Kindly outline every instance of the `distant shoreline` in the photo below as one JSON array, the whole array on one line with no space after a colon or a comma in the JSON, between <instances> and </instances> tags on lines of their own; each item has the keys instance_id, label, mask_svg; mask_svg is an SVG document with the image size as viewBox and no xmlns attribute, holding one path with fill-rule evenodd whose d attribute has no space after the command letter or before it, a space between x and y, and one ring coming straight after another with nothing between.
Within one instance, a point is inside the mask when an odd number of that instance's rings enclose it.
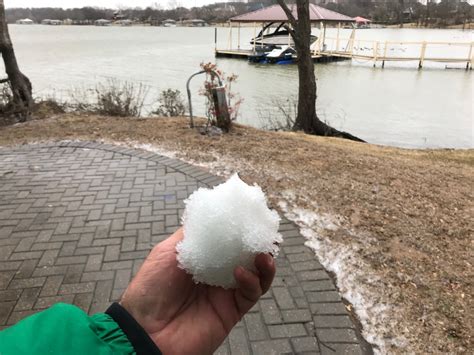
<instances>
[{"instance_id":1,"label":"distant shoreline","mask_svg":"<svg viewBox=\"0 0 474 355\"><path fill-rule=\"evenodd\" d=\"M451 29L470 30L474 30L474 21L466 24L451 25L445 26L420 26L416 23L406 23L401 28L399 24L378 24L374 23L373 27L369 27L368 29L377 29L381 28L394 29ZM95 25L94 23L74 24L69 24L53 25L37 23L31 24L26 24L8 23L8 25L29 26L39 26L37 25L56 27L68 27L72 26L77 27L84 27L82 26L93 27L162 27L166 28L168 26L157 26L146 23L134 23L129 25L125 25L113 23L105 26ZM197 26L176 24L176 27L202 28L215 27L224 28L229 26L229 22L223 22L221 23L211 23L204 26ZM242 28L254 28L254 23L243 23L239 25ZM330 28L338 26L327 26ZM363 28L355 28L359 30ZM167 28L173 28L172 26Z\"/></svg>"}]
</instances>

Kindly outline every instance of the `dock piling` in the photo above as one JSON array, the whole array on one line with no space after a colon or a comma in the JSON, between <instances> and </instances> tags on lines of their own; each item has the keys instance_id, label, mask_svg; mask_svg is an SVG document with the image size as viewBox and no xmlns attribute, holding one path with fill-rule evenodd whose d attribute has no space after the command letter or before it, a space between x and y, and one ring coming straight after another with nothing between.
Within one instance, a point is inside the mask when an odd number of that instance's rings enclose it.
<instances>
[{"instance_id":1,"label":"dock piling","mask_svg":"<svg viewBox=\"0 0 474 355\"><path fill-rule=\"evenodd\" d=\"M473 55L473 42L471 42L469 52L466 66L466 70L472 69Z\"/></svg>"},{"instance_id":2,"label":"dock piling","mask_svg":"<svg viewBox=\"0 0 474 355\"><path fill-rule=\"evenodd\" d=\"M422 69L424 62L426 50L427 44L428 43L424 41L422 44L420 58L419 65L419 69Z\"/></svg>"},{"instance_id":3,"label":"dock piling","mask_svg":"<svg viewBox=\"0 0 474 355\"><path fill-rule=\"evenodd\" d=\"M378 58L378 42L376 41L375 40L373 49L374 59L373 57L374 62L373 67L376 67L376 63Z\"/></svg>"}]
</instances>

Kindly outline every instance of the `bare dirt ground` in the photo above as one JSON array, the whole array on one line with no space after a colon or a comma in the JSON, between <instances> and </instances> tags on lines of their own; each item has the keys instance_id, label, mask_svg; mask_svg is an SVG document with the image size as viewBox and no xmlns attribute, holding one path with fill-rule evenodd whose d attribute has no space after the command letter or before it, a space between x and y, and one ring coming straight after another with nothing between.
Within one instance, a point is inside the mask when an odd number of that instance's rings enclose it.
<instances>
[{"instance_id":1,"label":"bare dirt ground","mask_svg":"<svg viewBox=\"0 0 474 355\"><path fill-rule=\"evenodd\" d=\"M266 132L243 126L235 125L231 133L223 136L209 137L189 128L187 119L123 119L89 116L62 115L56 117L9 127L0 127L0 146L15 145L32 142L72 139L99 140L150 144L166 151L176 152L178 157L216 168L225 173L236 171L248 182L256 182L269 194L273 207L283 206L281 202L324 216L337 216L337 222L342 228L323 228L317 232L325 239L341 247L358 245L355 256L368 267L363 270L374 300L389 307L389 319L384 319L385 329L378 329L383 340L402 337L407 343L391 342L386 351L392 353L467 353L473 350L472 336L474 332L473 311L473 204L474 150L408 150L355 143L343 140L308 136L303 134ZM362 287L364 278L358 280Z\"/></svg>"}]
</instances>

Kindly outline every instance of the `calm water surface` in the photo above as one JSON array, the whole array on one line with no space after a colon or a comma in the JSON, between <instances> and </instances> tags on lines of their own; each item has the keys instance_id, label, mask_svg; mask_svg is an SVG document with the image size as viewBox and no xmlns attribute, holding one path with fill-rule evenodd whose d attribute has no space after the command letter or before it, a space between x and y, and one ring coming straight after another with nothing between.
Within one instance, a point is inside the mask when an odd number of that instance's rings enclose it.
<instances>
[{"instance_id":1,"label":"calm water surface","mask_svg":"<svg viewBox=\"0 0 474 355\"><path fill-rule=\"evenodd\" d=\"M387 65L385 69L373 68L371 63L355 62L315 65L318 81L318 109L321 117L336 127L350 132L372 143L415 148L441 147L450 148L474 148L473 105L473 71L467 72L451 65L449 70L429 63L423 71L416 70L417 63L396 63ZM32 80L37 95L54 95L59 98L67 99L73 89L91 87L110 78L144 83L150 87L149 102L155 99L160 91L167 88L178 88L184 93L187 78L199 69L199 62L214 61L214 28L111 27L25 26L11 25L11 31L21 68ZM225 72L240 75L235 89L245 100L241 108L240 122L258 127L266 126L268 116L279 118L274 106L275 100L283 101L297 94L297 69L295 65L285 66L252 65L243 60L233 59L218 59L217 63ZM376 29L359 31L358 38L370 40L439 41L472 41L473 31L444 30ZM197 114L204 115L204 103L196 94L203 79L198 78L192 83ZM227 34L220 28L219 41L221 48L227 44ZM242 30L242 39L250 40L253 30ZM444 48L448 53L454 49Z\"/></svg>"}]
</instances>

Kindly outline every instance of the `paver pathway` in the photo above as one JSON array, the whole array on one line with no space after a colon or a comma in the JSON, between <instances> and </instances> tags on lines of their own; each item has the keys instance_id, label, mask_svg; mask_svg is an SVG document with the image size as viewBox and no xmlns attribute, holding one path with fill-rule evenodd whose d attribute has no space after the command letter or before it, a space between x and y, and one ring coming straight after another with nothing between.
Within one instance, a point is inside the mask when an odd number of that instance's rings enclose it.
<instances>
[{"instance_id":1,"label":"paver pathway","mask_svg":"<svg viewBox=\"0 0 474 355\"><path fill-rule=\"evenodd\" d=\"M16 323L23 318L59 302L72 303L91 313L104 311L111 302L118 299L152 247L178 228L184 205L183 200L197 188L221 183L222 179L180 161L133 149L88 142L67 142L44 145L33 145L10 148L0 148L0 329ZM277 260L277 276L271 290L245 317L233 331L217 353L222 354L338 353L359 354L369 351L360 342L355 328L331 280L310 250L304 246L304 239L293 224L285 219L280 227L285 239L280 256Z\"/></svg>"}]
</instances>

